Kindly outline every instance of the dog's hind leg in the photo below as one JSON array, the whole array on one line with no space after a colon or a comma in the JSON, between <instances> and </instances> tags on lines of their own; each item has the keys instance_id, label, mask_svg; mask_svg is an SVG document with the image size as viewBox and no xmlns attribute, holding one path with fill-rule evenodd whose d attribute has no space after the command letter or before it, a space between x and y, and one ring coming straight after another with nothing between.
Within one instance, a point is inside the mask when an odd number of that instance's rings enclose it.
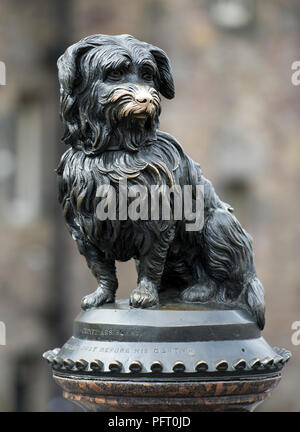
<instances>
[{"instance_id":1,"label":"dog's hind leg","mask_svg":"<svg viewBox=\"0 0 300 432\"><path fill-rule=\"evenodd\" d=\"M131 292L130 299L130 304L135 307L145 308L153 306L159 303L158 291L160 286L161 279L164 269L165 262L170 243L174 240L175 228L173 227L165 232L161 233L160 238L155 240L151 246L150 250L146 254L139 257L138 270L138 283L136 288Z\"/></svg>"},{"instance_id":2,"label":"dog's hind leg","mask_svg":"<svg viewBox=\"0 0 300 432\"><path fill-rule=\"evenodd\" d=\"M202 267L197 265L198 274L194 282L181 292L180 297L183 301L188 302L206 302L210 300L215 296L217 288L216 282L209 277L207 275Z\"/></svg>"},{"instance_id":3,"label":"dog's hind leg","mask_svg":"<svg viewBox=\"0 0 300 432\"><path fill-rule=\"evenodd\" d=\"M218 290L216 298L218 301L241 307L248 310L255 318L260 329L264 328L264 290L256 275L254 263L252 246L250 237L232 213L224 209L216 209L211 211L208 217L203 230L202 259L203 265L205 270L210 277L218 283Z\"/></svg>"},{"instance_id":4,"label":"dog's hind leg","mask_svg":"<svg viewBox=\"0 0 300 432\"><path fill-rule=\"evenodd\" d=\"M161 284L163 289L170 290L177 290L180 297L184 302L205 302L212 298L216 290L216 285L205 273L200 261L199 252L195 247L188 247L187 250L183 250L181 243L178 249L178 244L172 251L173 245L170 249L167 258Z\"/></svg>"}]
</instances>

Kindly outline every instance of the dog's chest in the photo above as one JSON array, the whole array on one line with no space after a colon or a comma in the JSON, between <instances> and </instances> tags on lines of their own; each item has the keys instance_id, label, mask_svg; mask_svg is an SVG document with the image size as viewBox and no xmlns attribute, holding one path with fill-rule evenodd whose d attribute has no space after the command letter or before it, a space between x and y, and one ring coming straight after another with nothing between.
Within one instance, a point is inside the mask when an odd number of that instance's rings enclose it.
<instances>
[{"instance_id":1,"label":"dog's chest","mask_svg":"<svg viewBox=\"0 0 300 432\"><path fill-rule=\"evenodd\" d=\"M134 153L114 151L106 152L97 157L87 157L81 152L70 151L65 154L58 169L59 176L60 198L69 219L73 217L78 228L104 251L111 254L117 259L126 260L145 252L171 223L171 216L162 218L161 205L164 201L152 195L159 188L164 187L168 188L181 181L182 174L180 153L170 143L162 142L157 142L141 151Z\"/></svg>"},{"instance_id":2,"label":"dog's chest","mask_svg":"<svg viewBox=\"0 0 300 432\"><path fill-rule=\"evenodd\" d=\"M104 184L103 188L99 184L97 195L95 198L94 217L97 228L97 242L102 250L113 255L115 259L122 260L127 260L133 257L138 258L139 255L147 252L151 247L154 241L160 237L160 233L164 231L173 224L172 217L172 205L162 210L164 200L153 195L153 191L156 191L156 186L151 185L145 181L145 173L138 181L131 179L126 179L126 185L117 183ZM99 196L99 190L103 190L103 196Z\"/></svg>"}]
</instances>

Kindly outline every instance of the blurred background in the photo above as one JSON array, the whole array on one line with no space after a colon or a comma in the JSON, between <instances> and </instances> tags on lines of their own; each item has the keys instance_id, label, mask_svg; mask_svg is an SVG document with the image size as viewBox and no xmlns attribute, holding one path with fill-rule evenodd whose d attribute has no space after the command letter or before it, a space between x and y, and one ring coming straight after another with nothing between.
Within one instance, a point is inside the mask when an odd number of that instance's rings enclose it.
<instances>
[{"instance_id":1,"label":"blurred background","mask_svg":"<svg viewBox=\"0 0 300 432\"><path fill-rule=\"evenodd\" d=\"M62 131L58 113L59 91L57 80L56 60L70 44L85 36L96 33L114 34L127 33L163 48L171 58L176 88L176 98L172 101L164 101L160 127L177 138L190 156L201 164L205 176L211 180L222 199L232 204L238 218L254 239L257 271L266 291L267 321L264 336L270 344L292 350L293 357L283 372L282 381L269 400L259 407L258 411L300 411L300 347L292 344L292 323L300 320L300 226L299 222L300 152L300 88L291 84L291 64L300 59L300 2L296 0L184 0L48 0L0 0L0 60L6 64L6 85L0 85L0 318L5 323L7 346L0 346L0 411L55 411L73 410L72 405L62 399L60 390L53 382L48 365L40 358L44 351L61 345L71 336L73 321L79 310L81 298L95 289L96 283L67 232L58 203L55 168L65 148L60 141ZM119 297L126 297L137 281L133 262L117 265L120 284Z\"/></svg>"}]
</instances>

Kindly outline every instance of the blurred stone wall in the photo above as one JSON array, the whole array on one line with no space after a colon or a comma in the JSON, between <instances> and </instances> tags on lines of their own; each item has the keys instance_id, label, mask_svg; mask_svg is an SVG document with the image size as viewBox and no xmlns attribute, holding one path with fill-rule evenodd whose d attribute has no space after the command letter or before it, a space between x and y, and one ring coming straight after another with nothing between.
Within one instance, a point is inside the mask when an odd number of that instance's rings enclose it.
<instances>
[{"instance_id":1,"label":"blurred stone wall","mask_svg":"<svg viewBox=\"0 0 300 432\"><path fill-rule=\"evenodd\" d=\"M194 0L137 0L123 1L75 0L67 2L50 2L3 0L0 6L0 59L7 65L7 85L0 87L0 239L0 320L7 324L7 347L0 347L0 410L26 410L71 409L64 405L51 381L49 371L40 361L40 354L45 350L63 342L71 333L73 319L78 312L82 296L94 290L96 285L74 243L67 234L56 200L56 185L54 169L64 148L59 142L58 93L55 65L56 59L70 43L93 33L121 34L126 33L160 46L170 55L175 81L176 99L164 102L160 128L175 136L182 144L188 154L201 164L205 176L211 180L222 199L232 204L238 218L254 239L257 270L266 290L267 324L263 334L269 343L291 349L293 357L283 374L282 382L269 399L258 409L262 411L300 411L299 386L300 348L291 344L292 322L300 320L300 270L299 261L300 239L299 219L300 125L299 121L300 89L291 84L291 63L299 59L300 2L284 0L238 1L244 5L244 11L219 9L222 2ZM119 297L125 297L136 284L135 266L131 263L117 264L120 284ZM39 378L33 381L35 372Z\"/></svg>"}]
</instances>

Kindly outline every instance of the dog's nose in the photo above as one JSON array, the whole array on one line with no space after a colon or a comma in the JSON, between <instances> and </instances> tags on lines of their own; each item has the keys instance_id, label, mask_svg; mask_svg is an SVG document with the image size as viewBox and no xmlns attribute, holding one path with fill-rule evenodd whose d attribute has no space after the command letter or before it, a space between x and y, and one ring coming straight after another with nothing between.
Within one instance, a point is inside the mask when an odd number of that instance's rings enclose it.
<instances>
[{"instance_id":1,"label":"dog's nose","mask_svg":"<svg viewBox=\"0 0 300 432\"><path fill-rule=\"evenodd\" d=\"M136 101L141 104L148 104L151 100L151 98L149 97L138 97L140 98L136 98Z\"/></svg>"},{"instance_id":2,"label":"dog's nose","mask_svg":"<svg viewBox=\"0 0 300 432\"><path fill-rule=\"evenodd\" d=\"M152 98L151 94L145 91L146 92L138 92L140 93L136 94L135 99L137 103L146 107L147 106L151 103L152 99Z\"/></svg>"}]
</instances>

